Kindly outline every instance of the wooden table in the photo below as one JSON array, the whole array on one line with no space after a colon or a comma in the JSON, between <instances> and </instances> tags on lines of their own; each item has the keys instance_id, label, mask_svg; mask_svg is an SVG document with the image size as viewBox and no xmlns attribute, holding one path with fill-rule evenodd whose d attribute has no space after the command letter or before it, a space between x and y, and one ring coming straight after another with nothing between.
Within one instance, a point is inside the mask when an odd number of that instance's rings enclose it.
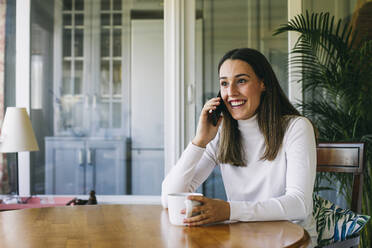
<instances>
[{"instance_id":1,"label":"wooden table","mask_svg":"<svg viewBox=\"0 0 372 248\"><path fill-rule=\"evenodd\" d=\"M31 248L56 247L81 248L88 247L92 248L101 247L107 248L112 247L143 247L147 248L164 247L180 248L185 247L251 247L305 247L310 241L307 234L302 227L286 221L274 222L259 222L222 224L199 227L182 227L174 226L169 223L167 210L163 210L161 206L147 205L91 205L89 206L72 206L8 211L0 213L0 247L5 248L15 247L20 248L26 247Z\"/></svg>"}]
</instances>

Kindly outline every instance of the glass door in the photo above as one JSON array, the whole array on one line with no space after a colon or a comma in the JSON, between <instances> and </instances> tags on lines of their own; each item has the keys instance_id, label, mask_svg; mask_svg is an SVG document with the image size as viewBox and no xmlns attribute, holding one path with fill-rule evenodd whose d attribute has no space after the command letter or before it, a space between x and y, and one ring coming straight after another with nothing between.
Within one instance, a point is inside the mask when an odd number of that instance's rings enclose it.
<instances>
[{"instance_id":1,"label":"glass door","mask_svg":"<svg viewBox=\"0 0 372 248\"><path fill-rule=\"evenodd\" d=\"M32 93L31 98L36 104L31 107L32 119L41 149L40 153L32 154L32 192L39 194L88 194L91 189L102 195L123 195L127 194L148 195L160 195L160 185L164 175L163 120L163 8L162 1L92 0L60 0L54 1L44 0L32 2L32 58L32 70L35 75L41 75L32 80Z\"/></svg>"}]
</instances>

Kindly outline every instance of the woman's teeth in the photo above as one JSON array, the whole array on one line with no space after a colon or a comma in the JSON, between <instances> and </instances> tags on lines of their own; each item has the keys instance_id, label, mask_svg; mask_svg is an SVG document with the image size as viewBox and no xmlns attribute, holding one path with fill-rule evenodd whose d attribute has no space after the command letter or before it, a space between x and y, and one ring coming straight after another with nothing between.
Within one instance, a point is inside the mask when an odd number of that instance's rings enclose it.
<instances>
[{"instance_id":1,"label":"woman's teeth","mask_svg":"<svg viewBox=\"0 0 372 248\"><path fill-rule=\"evenodd\" d=\"M246 102L243 100L241 101L234 101L230 102L231 106L234 107L239 106L244 104Z\"/></svg>"}]
</instances>

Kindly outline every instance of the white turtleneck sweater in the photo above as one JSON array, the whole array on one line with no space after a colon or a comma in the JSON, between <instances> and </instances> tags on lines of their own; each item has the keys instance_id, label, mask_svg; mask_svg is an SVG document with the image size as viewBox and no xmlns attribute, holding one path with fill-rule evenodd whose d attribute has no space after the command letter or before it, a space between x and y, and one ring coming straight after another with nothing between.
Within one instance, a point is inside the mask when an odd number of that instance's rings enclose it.
<instances>
[{"instance_id":1,"label":"white turtleneck sweater","mask_svg":"<svg viewBox=\"0 0 372 248\"><path fill-rule=\"evenodd\" d=\"M246 166L242 167L233 166L229 164L219 164L217 157L219 138L219 134L204 148L189 144L176 164L167 175L162 184L162 201L163 207L167 208L167 194L178 192L194 192L207 178L213 170L215 166L220 165L222 178L230 207L230 220L249 221L289 220L302 225L309 233L315 246L317 234L312 213L313 206L312 196L316 171L316 144L312 125L305 117L297 117L291 120L284 137L282 145L274 161L260 160L265 150L264 136L260 133L256 115L247 120L238 121L246 157Z\"/></svg>"}]
</instances>

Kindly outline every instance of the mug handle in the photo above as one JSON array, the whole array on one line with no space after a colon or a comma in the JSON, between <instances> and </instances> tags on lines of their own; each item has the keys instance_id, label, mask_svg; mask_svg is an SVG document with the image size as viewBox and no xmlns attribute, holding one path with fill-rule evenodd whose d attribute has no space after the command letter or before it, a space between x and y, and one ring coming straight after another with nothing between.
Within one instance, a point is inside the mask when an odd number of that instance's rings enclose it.
<instances>
[{"instance_id":1,"label":"mug handle","mask_svg":"<svg viewBox=\"0 0 372 248\"><path fill-rule=\"evenodd\" d=\"M192 209L193 207L192 200L186 199L184 202L186 206L186 212L185 216L186 218L190 218L192 215Z\"/></svg>"}]
</instances>

